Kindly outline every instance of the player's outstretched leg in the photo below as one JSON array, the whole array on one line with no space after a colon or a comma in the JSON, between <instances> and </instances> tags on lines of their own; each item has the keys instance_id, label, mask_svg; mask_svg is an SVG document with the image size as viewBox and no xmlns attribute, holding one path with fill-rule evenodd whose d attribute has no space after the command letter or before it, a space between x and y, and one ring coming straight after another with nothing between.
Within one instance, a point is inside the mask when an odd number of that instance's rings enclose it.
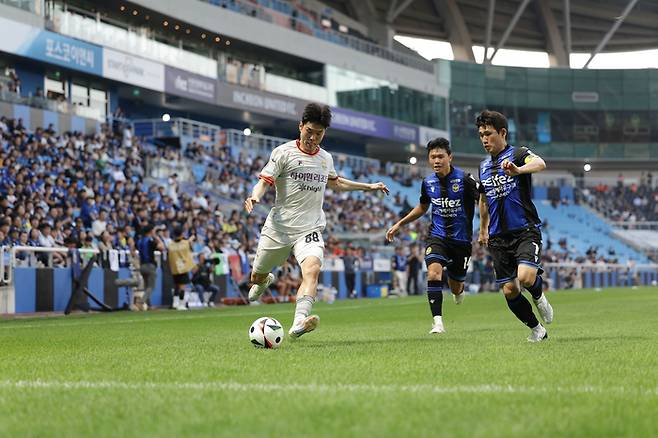
<instances>
[{"instance_id":1,"label":"player's outstretched leg","mask_svg":"<svg viewBox=\"0 0 658 438\"><path fill-rule=\"evenodd\" d=\"M261 283L254 282L249 291L248 299L251 302L257 301L272 283L274 282L275 278L274 274L269 273Z\"/></svg>"},{"instance_id":2,"label":"player's outstretched leg","mask_svg":"<svg viewBox=\"0 0 658 438\"><path fill-rule=\"evenodd\" d=\"M443 267L439 261L431 254L426 256L426 261L428 265L427 286L427 295L430 308L433 318L433 322L431 330L428 332L431 334L441 334L445 332L442 317L443 289L443 282L442 278L443 272Z\"/></svg>"},{"instance_id":3,"label":"player's outstretched leg","mask_svg":"<svg viewBox=\"0 0 658 438\"><path fill-rule=\"evenodd\" d=\"M309 315L316 298L308 295L305 295L297 299L294 321L292 326L289 331L289 335L293 338L300 338L303 334L311 332L317 328L320 319L318 315Z\"/></svg>"},{"instance_id":4,"label":"player's outstretched leg","mask_svg":"<svg viewBox=\"0 0 658 438\"><path fill-rule=\"evenodd\" d=\"M531 334L528 338L528 342L539 342L549 337L545 329L539 322L533 312L531 304L523 295L520 291L515 281L511 281L504 284L503 289L508 307L514 313L517 318L532 330Z\"/></svg>"},{"instance_id":5,"label":"player's outstretched leg","mask_svg":"<svg viewBox=\"0 0 658 438\"><path fill-rule=\"evenodd\" d=\"M428 280L427 294L431 312L433 317L433 324L429 334L440 334L445 332L442 319L442 309L443 295L442 288L444 283L440 280Z\"/></svg>"},{"instance_id":6,"label":"player's outstretched leg","mask_svg":"<svg viewBox=\"0 0 658 438\"><path fill-rule=\"evenodd\" d=\"M462 281L453 280L452 278L448 278L449 286L450 286L454 302L458 305L462 304L464 300L465 294L464 282Z\"/></svg>"},{"instance_id":7,"label":"player's outstretched leg","mask_svg":"<svg viewBox=\"0 0 658 438\"><path fill-rule=\"evenodd\" d=\"M320 320L319 316L310 314L314 303L317 292L318 280L322 262L319 257L313 256L309 256L304 259L301 264L302 272L302 282L298 291L294 320L293 324L289 331L290 339L295 339L316 329Z\"/></svg>"},{"instance_id":8,"label":"player's outstretched leg","mask_svg":"<svg viewBox=\"0 0 658 438\"><path fill-rule=\"evenodd\" d=\"M553 321L553 309L543 292L543 281L541 276L537 274L537 269L531 266L521 265L518 267L519 281L530 293L532 295L533 301L544 323L549 324Z\"/></svg>"}]
</instances>

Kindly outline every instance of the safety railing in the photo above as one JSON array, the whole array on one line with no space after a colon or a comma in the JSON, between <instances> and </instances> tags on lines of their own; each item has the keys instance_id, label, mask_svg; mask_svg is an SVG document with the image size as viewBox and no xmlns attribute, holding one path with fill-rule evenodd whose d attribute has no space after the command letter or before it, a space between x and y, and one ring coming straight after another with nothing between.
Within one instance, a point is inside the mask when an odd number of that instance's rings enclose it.
<instances>
[{"instance_id":1,"label":"safety railing","mask_svg":"<svg viewBox=\"0 0 658 438\"><path fill-rule=\"evenodd\" d=\"M94 13L69 6L65 4L65 8L74 10L79 13L74 13L56 8L48 15L54 31L66 35L79 39L126 52L169 65L214 79L217 79L217 61L206 56L184 50L178 47L160 42L144 34L141 29L126 28L105 22L104 18L97 12L94 17L86 16Z\"/></svg>"},{"instance_id":2,"label":"safety railing","mask_svg":"<svg viewBox=\"0 0 658 438\"><path fill-rule=\"evenodd\" d=\"M393 50L364 39L319 26L300 15L296 18L291 15L287 15L264 6L242 0L200 0L214 5L229 9L235 12L245 14L257 19L281 26L302 33L342 46L364 53L430 73L434 71L433 63L422 58Z\"/></svg>"},{"instance_id":3,"label":"safety railing","mask_svg":"<svg viewBox=\"0 0 658 438\"><path fill-rule=\"evenodd\" d=\"M180 137L189 141L197 141L207 143L217 144L220 140L221 126L206 123L184 118L173 118L165 121L161 119L139 119L133 120L133 131L136 136L148 138Z\"/></svg>"},{"instance_id":4,"label":"safety railing","mask_svg":"<svg viewBox=\"0 0 658 438\"><path fill-rule=\"evenodd\" d=\"M56 267L54 261L54 254L63 254L67 255L70 249L66 247L46 247L20 246L11 247L5 246L0 247L0 280L5 284L13 284L13 272L15 268L28 267L36 267L51 268ZM126 266L131 264L132 257L138 257L138 251L132 254L127 250L110 250L103 253L99 249L93 248L79 248L78 250L83 259L100 254L104 255L104 259L109 259L109 253L116 252L119 259L122 266ZM156 264L159 268L167 255L159 251L154 252ZM69 257L64 257L64 262L60 267L69 267ZM46 258L41 258L36 255L45 254ZM42 266L38 266L40 262Z\"/></svg>"}]
</instances>

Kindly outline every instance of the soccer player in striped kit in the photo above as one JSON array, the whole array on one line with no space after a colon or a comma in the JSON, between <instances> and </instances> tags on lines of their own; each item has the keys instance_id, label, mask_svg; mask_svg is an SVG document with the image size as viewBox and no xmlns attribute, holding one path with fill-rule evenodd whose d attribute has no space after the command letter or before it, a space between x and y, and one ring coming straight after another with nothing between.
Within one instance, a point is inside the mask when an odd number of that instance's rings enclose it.
<instances>
[{"instance_id":1,"label":"soccer player in striped kit","mask_svg":"<svg viewBox=\"0 0 658 438\"><path fill-rule=\"evenodd\" d=\"M438 334L446 332L442 321L443 283L443 270L447 268L448 283L456 304L462 304L464 296L464 282L472 248L473 218L478 191L476 182L471 175L458 168L452 166L452 153L449 141L444 138L435 138L427 144L428 161L434 173L423 179L419 204L386 232L386 239L392 241L399 228L422 217L432 205L432 223L427 242L425 258L428 269L427 291L430 308L433 318L433 324L429 334Z\"/></svg>"},{"instance_id":2,"label":"soccer player in striped kit","mask_svg":"<svg viewBox=\"0 0 658 438\"><path fill-rule=\"evenodd\" d=\"M480 223L479 242L488 247L493 259L496 283L502 286L508 307L520 321L530 328L529 342L539 342L548 338L547 331L535 316L531 305L521 292L521 286L529 291L540 315L546 325L553 321L553 310L542 291L542 269L540 265L542 241L540 219L531 198L532 194L531 174L542 171L546 168L545 161L524 147L516 147L507 143L508 126L506 117L499 112L485 110L477 117L476 124L483 147L490 156L481 162L479 169L480 185Z\"/></svg>"}]
</instances>

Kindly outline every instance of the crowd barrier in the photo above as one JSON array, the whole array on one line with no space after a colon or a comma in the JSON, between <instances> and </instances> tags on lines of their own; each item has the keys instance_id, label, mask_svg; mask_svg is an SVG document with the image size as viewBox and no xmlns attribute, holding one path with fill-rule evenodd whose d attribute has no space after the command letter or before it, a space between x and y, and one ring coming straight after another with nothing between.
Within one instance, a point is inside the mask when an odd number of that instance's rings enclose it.
<instances>
[{"instance_id":1,"label":"crowd barrier","mask_svg":"<svg viewBox=\"0 0 658 438\"><path fill-rule=\"evenodd\" d=\"M644 286L656 286L658 282L658 265L626 265L622 264L562 263L552 263L543 265L552 290L568 289L621 287Z\"/></svg>"},{"instance_id":2,"label":"crowd barrier","mask_svg":"<svg viewBox=\"0 0 658 438\"><path fill-rule=\"evenodd\" d=\"M74 270L72 266L54 266L52 253L66 254L68 250L64 248L19 247L0 247L0 314L28 313L53 311L58 312L64 311L69 300L74 291ZM115 281L119 279L127 279L131 277L131 271L127 263L122 262L110 267L109 256L103 253L91 271L86 288L96 297L113 309L128 308L131 301L131 292L130 288L116 286ZM171 292L173 285L173 279L167 263L162 263L158 260L155 287L151 296L151 305L156 306L170 306L172 301ZM220 288L218 299L228 297L239 297L238 286L228 275L215 275L212 282ZM81 250L82 257L99 254L98 250Z\"/></svg>"},{"instance_id":3,"label":"crowd barrier","mask_svg":"<svg viewBox=\"0 0 658 438\"><path fill-rule=\"evenodd\" d=\"M0 252L0 314L64 311L74 289L74 274L72 266L53 267L52 253L67 253L67 248L1 247ZM567 289L645 286L655 286L658 282L658 265L643 265L631 266L616 264L545 264L545 275L552 290ZM127 308L131 301L131 292L128 288L116 286L115 281L132 277L128 264L123 262L110 268L107 254L101 254L96 266L92 268L87 285L88 290L111 308ZM381 258L362 265L363 269L355 271L355 293L361 297L377 298L387 296L391 288L392 276L390 270L390 260ZM221 302L224 298L242 298L248 290L246 273L239 266L239 255L229 255L226 264L231 266L229 274L213 275L212 282L219 287L217 302ZM335 290L337 299L346 299L352 292L347 290L346 276L341 258L326 258L319 282L324 288ZM171 306L173 281L167 263L158 262L155 287L151 296L151 305L156 306ZM479 284L482 274L478 272L469 272L467 283ZM420 290L424 290L424 274L419 279ZM80 250L81 253L98 254L98 250ZM20 259L20 254L30 252L32 257Z\"/></svg>"}]
</instances>

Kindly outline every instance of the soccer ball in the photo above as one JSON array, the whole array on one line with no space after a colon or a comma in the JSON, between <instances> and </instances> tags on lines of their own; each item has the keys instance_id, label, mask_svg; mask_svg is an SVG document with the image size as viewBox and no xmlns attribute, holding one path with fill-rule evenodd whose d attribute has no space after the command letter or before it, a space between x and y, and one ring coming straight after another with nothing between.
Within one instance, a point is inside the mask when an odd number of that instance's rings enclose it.
<instances>
[{"instance_id":1,"label":"soccer ball","mask_svg":"<svg viewBox=\"0 0 658 438\"><path fill-rule=\"evenodd\" d=\"M249 330L249 335L250 341L254 346L262 348L273 349L278 348L282 343L284 336L284 332L282 324L276 319L268 317L261 317L252 324Z\"/></svg>"}]
</instances>

